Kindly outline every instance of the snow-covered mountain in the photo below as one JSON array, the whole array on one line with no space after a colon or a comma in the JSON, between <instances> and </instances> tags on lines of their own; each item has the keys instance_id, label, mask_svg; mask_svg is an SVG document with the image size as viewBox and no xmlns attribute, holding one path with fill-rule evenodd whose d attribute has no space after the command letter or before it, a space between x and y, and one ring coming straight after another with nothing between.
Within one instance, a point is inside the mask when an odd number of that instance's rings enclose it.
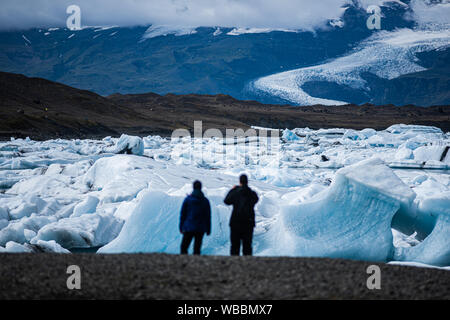
<instances>
[{"instance_id":1,"label":"snow-covered mountain","mask_svg":"<svg viewBox=\"0 0 450 320\"><path fill-rule=\"evenodd\" d=\"M448 12L450 5L447 1L379 1L381 12L381 30L368 30L366 23L371 14L366 11L368 5L375 1L355 0L342 8L342 15L330 20L327 27L312 31L293 30L280 28L207 27L157 25L127 28L121 27L85 27L79 31L72 31L65 28L35 29L24 31L0 32L0 70L44 78L102 94L155 92L160 94L173 93L228 94L240 99L254 99L263 102L287 103L300 105L320 103L327 104L354 103L438 105L450 103L449 61L450 61Z\"/></svg>"}]
</instances>

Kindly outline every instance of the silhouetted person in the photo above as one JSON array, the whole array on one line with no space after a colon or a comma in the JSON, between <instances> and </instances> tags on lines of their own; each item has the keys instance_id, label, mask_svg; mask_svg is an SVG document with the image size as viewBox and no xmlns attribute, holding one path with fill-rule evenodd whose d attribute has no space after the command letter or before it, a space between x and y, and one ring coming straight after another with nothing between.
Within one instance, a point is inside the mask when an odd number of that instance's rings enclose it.
<instances>
[{"instance_id":1,"label":"silhouetted person","mask_svg":"<svg viewBox=\"0 0 450 320\"><path fill-rule=\"evenodd\" d=\"M258 197L256 193L248 187L248 179L246 175L240 175L240 186L236 186L229 192L223 202L228 205L233 205L233 209L229 225L230 225L231 255L239 255L241 243L242 241L243 255L252 255L252 246L253 230L255 226L255 217L254 206L258 201Z\"/></svg>"},{"instance_id":2,"label":"silhouetted person","mask_svg":"<svg viewBox=\"0 0 450 320\"><path fill-rule=\"evenodd\" d=\"M206 198L201 190L202 185L200 181L195 181L193 184L193 192L185 198L181 209L179 229L183 236L181 246L181 254L188 254L188 249L193 238L194 238L194 254L200 255L201 251L202 240L205 233L209 235L211 231L211 212L209 200Z\"/></svg>"}]
</instances>

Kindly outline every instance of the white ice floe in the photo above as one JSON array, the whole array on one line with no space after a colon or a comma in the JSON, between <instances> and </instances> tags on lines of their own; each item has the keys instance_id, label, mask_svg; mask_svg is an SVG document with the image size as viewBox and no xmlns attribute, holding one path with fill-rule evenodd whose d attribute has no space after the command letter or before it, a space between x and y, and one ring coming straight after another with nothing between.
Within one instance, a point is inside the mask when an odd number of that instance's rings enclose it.
<instances>
[{"instance_id":1,"label":"white ice floe","mask_svg":"<svg viewBox=\"0 0 450 320\"><path fill-rule=\"evenodd\" d=\"M118 234L122 226L122 222L111 215L99 214L87 214L77 217L64 218L55 222L46 225L40 229L36 236L31 241L31 243L39 240L48 241L54 240L60 245L65 248L84 248L101 246L106 244L115 238Z\"/></svg>"},{"instance_id":2,"label":"white ice floe","mask_svg":"<svg viewBox=\"0 0 450 320\"><path fill-rule=\"evenodd\" d=\"M178 212L183 200L182 196L173 197L161 192L143 192L138 198L137 206L133 208L129 218L118 237L108 244L100 249L98 253L119 252L164 252L175 253L178 249L178 243L179 234L178 227Z\"/></svg>"},{"instance_id":3,"label":"white ice floe","mask_svg":"<svg viewBox=\"0 0 450 320\"><path fill-rule=\"evenodd\" d=\"M31 242L32 246L33 245L38 249L35 249L43 252L60 253L70 253L70 251L66 249L65 249L54 240L47 241L39 240L34 240L34 238Z\"/></svg>"},{"instance_id":4,"label":"white ice floe","mask_svg":"<svg viewBox=\"0 0 450 320\"><path fill-rule=\"evenodd\" d=\"M207 254L229 254L229 217L232 210L223 204L225 193L236 184L240 173L246 173L260 198L256 208L256 225L253 251L258 255L324 256L383 261L397 260L436 265L450 265L448 250L450 183L448 156L445 151L450 144L450 137L436 127L396 125L383 130L319 129L300 128L282 131L279 138L199 139L168 139L157 136L110 138L99 140L69 140L59 139L38 142L28 139L13 139L0 144L0 250L65 252L70 249L102 247L99 252L178 252L181 237L178 231L179 208L184 196L192 190L192 181L199 179L203 182L204 190L212 205L212 234L204 240L203 252ZM116 154L118 144L131 150L138 150L137 154Z\"/></svg>"},{"instance_id":5,"label":"white ice floe","mask_svg":"<svg viewBox=\"0 0 450 320\"><path fill-rule=\"evenodd\" d=\"M101 159L96 162L83 177L83 182L89 190L97 191L97 194L103 203L112 202L119 202L133 199L137 194L141 190L147 186L149 182L149 177L154 166L150 160L134 156L119 155L114 157Z\"/></svg>"},{"instance_id":6,"label":"white ice floe","mask_svg":"<svg viewBox=\"0 0 450 320\"><path fill-rule=\"evenodd\" d=\"M0 252L19 253L29 253L33 251L32 249L24 245L17 243L13 241L9 241L3 250L0 250Z\"/></svg>"},{"instance_id":7,"label":"white ice floe","mask_svg":"<svg viewBox=\"0 0 450 320\"><path fill-rule=\"evenodd\" d=\"M0 232L0 246L4 246L8 241L14 241L19 243L23 243L27 242L26 235L29 235L29 231L24 230L29 230L37 232L46 225L56 221L58 219L55 217L40 216L33 214L29 217L25 217L19 220L13 220L8 223Z\"/></svg>"},{"instance_id":8,"label":"white ice floe","mask_svg":"<svg viewBox=\"0 0 450 320\"><path fill-rule=\"evenodd\" d=\"M76 205L73 210L71 217L75 217L83 215L83 214L94 213L96 210L99 200L98 198L94 196L88 195L84 200Z\"/></svg>"},{"instance_id":9,"label":"white ice floe","mask_svg":"<svg viewBox=\"0 0 450 320\"><path fill-rule=\"evenodd\" d=\"M287 129L286 128L283 132L282 138L286 141L291 141L300 140L298 136L292 131Z\"/></svg>"}]
</instances>

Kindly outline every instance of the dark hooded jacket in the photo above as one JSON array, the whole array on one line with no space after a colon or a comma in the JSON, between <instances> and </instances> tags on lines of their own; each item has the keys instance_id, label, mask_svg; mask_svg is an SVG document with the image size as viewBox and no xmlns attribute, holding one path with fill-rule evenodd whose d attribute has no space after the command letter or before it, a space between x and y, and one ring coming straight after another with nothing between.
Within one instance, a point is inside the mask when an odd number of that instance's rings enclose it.
<instances>
[{"instance_id":1,"label":"dark hooded jacket","mask_svg":"<svg viewBox=\"0 0 450 320\"><path fill-rule=\"evenodd\" d=\"M240 186L234 188L229 192L223 202L228 205L233 205L233 209L232 214L230 220L230 227L255 227L255 217L254 206L258 201L258 197L256 193L251 189L247 186Z\"/></svg>"},{"instance_id":2,"label":"dark hooded jacket","mask_svg":"<svg viewBox=\"0 0 450 320\"><path fill-rule=\"evenodd\" d=\"M192 194L186 197L181 208L179 228L180 232L202 232L210 234L211 230L211 212L209 200L206 198L202 192L198 190L194 190Z\"/></svg>"}]
</instances>

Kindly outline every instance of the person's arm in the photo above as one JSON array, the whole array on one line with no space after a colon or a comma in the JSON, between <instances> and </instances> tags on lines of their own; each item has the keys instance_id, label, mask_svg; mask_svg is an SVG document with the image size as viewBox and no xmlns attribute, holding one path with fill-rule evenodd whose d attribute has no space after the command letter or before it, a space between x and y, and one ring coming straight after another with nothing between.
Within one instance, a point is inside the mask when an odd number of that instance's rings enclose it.
<instances>
[{"instance_id":1,"label":"person's arm","mask_svg":"<svg viewBox=\"0 0 450 320\"><path fill-rule=\"evenodd\" d=\"M256 192L253 191L252 193L253 197L252 196L253 200L252 198L253 202L253 206L254 205L258 202L259 199Z\"/></svg>"},{"instance_id":2,"label":"person's arm","mask_svg":"<svg viewBox=\"0 0 450 320\"><path fill-rule=\"evenodd\" d=\"M237 187L234 187L232 190L231 189L225 198L224 201L225 204L230 205L234 204L235 200L234 201L235 195L235 191Z\"/></svg>"},{"instance_id":3,"label":"person's arm","mask_svg":"<svg viewBox=\"0 0 450 320\"><path fill-rule=\"evenodd\" d=\"M183 202L180 214L179 230L181 234L182 232L183 234L182 227L186 218L186 211L187 203L186 198Z\"/></svg>"},{"instance_id":4,"label":"person's arm","mask_svg":"<svg viewBox=\"0 0 450 320\"><path fill-rule=\"evenodd\" d=\"M211 210L210 203L208 199L206 199L207 205L206 210L207 216L206 214L207 222L207 235L209 236L211 232Z\"/></svg>"}]
</instances>

